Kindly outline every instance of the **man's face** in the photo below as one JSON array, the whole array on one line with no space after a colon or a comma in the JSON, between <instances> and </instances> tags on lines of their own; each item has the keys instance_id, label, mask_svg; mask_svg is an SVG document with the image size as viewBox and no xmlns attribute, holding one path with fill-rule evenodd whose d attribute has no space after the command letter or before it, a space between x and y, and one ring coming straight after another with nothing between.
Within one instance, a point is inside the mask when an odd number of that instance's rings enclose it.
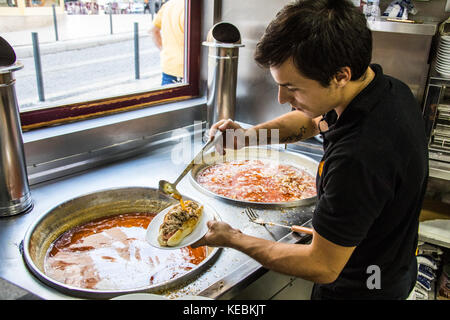
<instances>
[{"instance_id":1,"label":"man's face","mask_svg":"<svg viewBox=\"0 0 450 320\"><path fill-rule=\"evenodd\" d=\"M307 78L301 75L293 63L292 59L287 59L284 63L277 67L271 67L270 71L275 81L278 85L278 99L280 104L289 103L291 107L303 112L307 116L311 118L315 118L328 112L338 106L340 93L338 87L331 82L330 86L325 88L318 81Z\"/></svg>"}]
</instances>

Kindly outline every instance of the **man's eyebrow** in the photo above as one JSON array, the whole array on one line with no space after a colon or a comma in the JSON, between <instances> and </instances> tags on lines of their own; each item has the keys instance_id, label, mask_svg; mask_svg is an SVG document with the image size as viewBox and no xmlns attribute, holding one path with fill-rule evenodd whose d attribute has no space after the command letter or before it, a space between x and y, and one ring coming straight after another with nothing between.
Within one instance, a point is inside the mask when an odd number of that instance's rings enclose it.
<instances>
[{"instance_id":1,"label":"man's eyebrow","mask_svg":"<svg viewBox=\"0 0 450 320\"><path fill-rule=\"evenodd\" d=\"M294 86L294 85L288 82L286 83L278 83L278 82L276 83L280 86L286 87L290 86Z\"/></svg>"}]
</instances>

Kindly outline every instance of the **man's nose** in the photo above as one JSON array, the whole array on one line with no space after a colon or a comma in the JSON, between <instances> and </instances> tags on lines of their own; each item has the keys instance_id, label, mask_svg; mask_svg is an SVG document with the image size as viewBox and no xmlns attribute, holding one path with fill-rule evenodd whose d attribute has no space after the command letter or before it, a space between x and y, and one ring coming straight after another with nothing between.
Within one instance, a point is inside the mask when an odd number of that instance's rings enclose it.
<instances>
[{"instance_id":1,"label":"man's nose","mask_svg":"<svg viewBox=\"0 0 450 320\"><path fill-rule=\"evenodd\" d=\"M289 93L288 94L287 89L281 86L279 86L278 89L278 100L280 104L284 104L291 101L289 100L291 99Z\"/></svg>"}]
</instances>

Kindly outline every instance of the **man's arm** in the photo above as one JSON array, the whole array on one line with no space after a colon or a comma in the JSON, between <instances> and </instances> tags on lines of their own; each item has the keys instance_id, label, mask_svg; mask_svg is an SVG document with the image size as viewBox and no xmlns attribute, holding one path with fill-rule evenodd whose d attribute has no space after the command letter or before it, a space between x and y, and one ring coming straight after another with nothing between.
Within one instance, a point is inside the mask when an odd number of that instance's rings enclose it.
<instances>
[{"instance_id":1,"label":"man's arm","mask_svg":"<svg viewBox=\"0 0 450 320\"><path fill-rule=\"evenodd\" d=\"M160 51L162 48L162 46L161 29L155 26L152 26L152 27L149 31L150 34L154 43L158 48Z\"/></svg>"},{"instance_id":2,"label":"man's arm","mask_svg":"<svg viewBox=\"0 0 450 320\"><path fill-rule=\"evenodd\" d=\"M319 133L318 124L321 118L320 117L313 119L307 117L300 111L291 111L274 119L254 126L248 129L244 130L236 123L230 119L226 120L222 120L216 123L211 127L210 136L214 136L216 131L220 130L224 132L228 129L237 130L243 130L243 135L247 138L242 140L240 144L235 142L235 150L247 146L256 144L260 145L264 143L270 144L277 143L291 143L313 137ZM260 130L266 130L267 139L263 141L260 140ZM272 137L272 130L278 130L278 133L276 137Z\"/></svg>"},{"instance_id":3,"label":"man's arm","mask_svg":"<svg viewBox=\"0 0 450 320\"><path fill-rule=\"evenodd\" d=\"M306 117L301 111L293 110L274 119L255 126L247 130L249 131L253 130L257 132L261 129L267 129L269 135L268 144L272 143L270 136L270 129L279 129L279 143L291 143L307 139L316 135L319 133L318 124L320 117L313 119Z\"/></svg>"},{"instance_id":4,"label":"man's arm","mask_svg":"<svg viewBox=\"0 0 450 320\"><path fill-rule=\"evenodd\" d=\"M298 277L318 283L330 283L335 281L350 257L356 247L345 247L337 245L327 240L314 231L311 244L306 245L300 244L286 244L258 238L244 234L223 222L209 221L208 224L209 230L205 237L195 244L195 246L204 245L230 247L240 251L248 255L260 263L266 268L278 272Z\"/></svg>"}]
</instances>

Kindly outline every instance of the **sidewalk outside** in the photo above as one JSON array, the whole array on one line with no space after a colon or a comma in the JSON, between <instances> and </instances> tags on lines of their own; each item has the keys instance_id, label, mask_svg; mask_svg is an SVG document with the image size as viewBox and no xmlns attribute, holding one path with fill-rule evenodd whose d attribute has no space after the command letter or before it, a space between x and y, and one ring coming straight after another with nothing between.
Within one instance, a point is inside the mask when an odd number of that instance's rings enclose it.
<instances>
[{"instance_id":1,"label":"sidewalk outside","mask_svg":"<svg viewBox=\"0 0 450 320\"><path fill-rule=\"evenodd\" d=\"M152 14L112 14L112 21L113 34L110 33L110 15L102 13L95 15L66 15L57 21L59 41L55 40L55 30L53 24L44 27L12 32L2 32L2 23L0 18L0 36L11 44L19 61L33 59L32 32L38 32L40 55L50 54L93 47L119 42L132 40L134 36L134 22L138 23L140 41L150 41L148 31L152 25ZM32 100L20 98L20 92L18 92L19 105L21 110L25 110L74 103L78 101L84 101L106 97L145 91L160 86L161 71L160 66L156 66L151 72L141 73L141 79L137 80L130 73L121 77L113 78L97 83L84 84L65 89L54 94L46 93L44 102L39 102L37 96ZM22 81L21 76L22 69L16 74L17 82ZM44 84L53 88L59 84ZM69 63L76 64L76 60Z\"/></svg>"},{"instance_id":2,"label":"sidewalk outside","mask_svg":"<svg viewBox=\"0 0 450 320\"><path fill-rule=\"evenodd\" d=\"M117 42L132 39L134 36L134 22L138 22L140 38L149 36L148 31L151 27L152 23L152 16L149 14L116 14L112 15L112 21L113 35L110 31L110 16L101 12L97 15L67 15L57 20L58 34L58 41L56 41L54 24L45 27L37 28L31 27L27 30L12 32L2 32L2 23L0 19L0 36L4 38L15 50L18 59L33 56L32 37L30 33L37 32L41 54L52 53L69 50L72 50L95 46L107 43Z\"/></svg>"}]
</instances>

